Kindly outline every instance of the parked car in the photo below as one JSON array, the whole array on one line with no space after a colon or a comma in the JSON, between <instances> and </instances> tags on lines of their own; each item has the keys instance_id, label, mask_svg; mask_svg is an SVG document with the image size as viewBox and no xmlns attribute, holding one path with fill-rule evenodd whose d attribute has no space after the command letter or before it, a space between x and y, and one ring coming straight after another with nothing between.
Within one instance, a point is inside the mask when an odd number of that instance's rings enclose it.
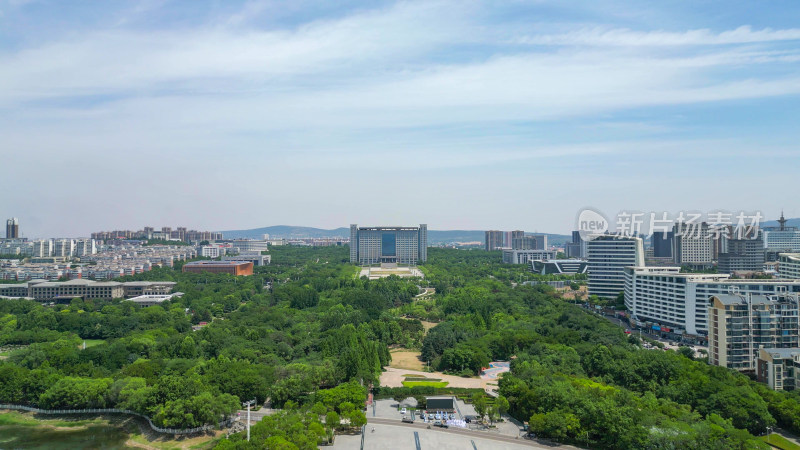
<instances>
[{"instance_id":1,"label":"parked car","mask_svg":"<svg viewBox=\"0 0 800 450\"><path fill-rule=\"evenodd\" d=\"M403 407L400 412L401 414L405 415L407 412L407 408Z\"/></svg>"}]
</instances>

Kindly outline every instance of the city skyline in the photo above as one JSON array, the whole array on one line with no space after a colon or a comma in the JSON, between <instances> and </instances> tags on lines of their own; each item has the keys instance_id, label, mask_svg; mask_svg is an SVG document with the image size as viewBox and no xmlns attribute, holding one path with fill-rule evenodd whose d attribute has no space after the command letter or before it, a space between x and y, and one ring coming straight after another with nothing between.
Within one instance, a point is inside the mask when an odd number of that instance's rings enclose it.
<instances>
[{"instance_id":1,"label":"city skyline","mask_svg":"<svg viewBox=\"0 0 800 450\"><path fill-rule=\"evenodd\" d=\"M152 227L148 225L138 226L121 226L114 229L110 228L88 232L83 231L73 234L58 233L49 235L36 235L29 233L24 223L18 225L19 237L30 240L43 239L66 238L94 238L99 234L106 234L118 231L133 233L141 232L147 228L152 228L159 233L164 228L169 228L174 232L182 227L160 226ZM275 227L279 228L283 227L307 229L322 231L338 231L337 236L345 236L347 232L347 226L317 227L304 225L270 225L253 228L244 228L224 230L211 229L201 233L227 233L232 232L237 236L246 231L257 231ZM523 230L527 237L550 234L567 237L575 233L576 224L573 220L573 226L571 230L561 231L530 229ZM490 227L486 229L454 229L430 228L434 231L453 232L461 231L479 233L484 233L488 231L495 231L510 235L511 231L500 231L493 229L497 227ZM776 226L781 222L776 218L767 215L760 220L759 226ZM642 237L650 238L651 236L648 231L648 223L646 219L642 229ZM616 228L613 216L609 220L610 227L609 232L614 233L621 232ZM793 224L800 221L800 217L784 219L788 222ZM288 237L278 232L275 237ZM485 235L478 240L485 244ZM193 228L190 232L197 232ZM674 220L678 216L673 216ZM511 228L521 228L516 226ZM6 237L5 233L2 237ZM315 237L310 235L307 237Z\"/></svg>"},{"instance_id":2,"label":"city skyline","mask_svg":"<svg viewBox=\"0 0 800 450\"><path fill-rule=\"evenodd\" d=\"M216 4L168 2L105 2L101 5L34 2L0 2L0 138L1 158L16 170L6 172L5 182L25 193L0 199L0 212L21 218L22 230L30 237L85 234L96 229L117 229L145 223L189 223L201 229L225 230L289 224L334 228L352 223L416 223L421 217L435 229L514 229L565 234L572 230L576 210L589 206L611 213L621 210L762 210L767 217L800 217L789 190L766 188L791 177L800 167L796 154L800 56L800 9L790 2L776 2L771 9L755 4L728 4L722 14L715 5L640 3L633 11L624 3L562 5L558 3L353 2L281 4L265 1Z\"/></svg>"}]
</instances>

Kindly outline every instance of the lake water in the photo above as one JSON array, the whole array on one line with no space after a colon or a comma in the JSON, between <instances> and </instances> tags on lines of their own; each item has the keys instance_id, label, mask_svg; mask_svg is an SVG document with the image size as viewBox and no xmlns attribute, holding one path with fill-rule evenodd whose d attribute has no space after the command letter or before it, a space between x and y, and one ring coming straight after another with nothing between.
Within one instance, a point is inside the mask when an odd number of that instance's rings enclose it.
<instances>
[{"instance_id":1,"label":"lake water","mask_svg":"<svg viewBox=\"0 0 800 450\"><path fill-rule=\"evenodd\" d=\"M20 426L13 425L9 426L0 426L0 449L42 449L55 450L88 449L132 449L125 444L129 436L125 431L117 427L105 425L90 425L86 427L80 427L76 430L57 430L40 427Z\"/></svg>"}]
</instances>

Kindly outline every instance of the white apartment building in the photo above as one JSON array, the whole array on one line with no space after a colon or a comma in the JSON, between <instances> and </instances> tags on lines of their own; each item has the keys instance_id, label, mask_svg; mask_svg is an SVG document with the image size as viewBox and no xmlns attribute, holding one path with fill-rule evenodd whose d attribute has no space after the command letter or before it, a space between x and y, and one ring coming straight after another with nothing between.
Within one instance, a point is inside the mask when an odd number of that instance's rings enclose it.
<instances>
[{"instance_id":1,"label":"white apartment building","mask_svg":"<svg viewBox=\"0 0 800 450\"><path fill-rule=\"evenodd\" d=\"M55 239L53 242L53 249L52 256L68 258L72 257L74 253L75 249L75 241L72 239Z\"/></svg>"},{"instance_id":2,"label":"white apartment building","mask_svg":"<svg viewBox=\"0 0 800 450\"><path fill-rule=\"evenodd\" d=\"M624 273L625 304L635 321L648 322L674 328L674 333L695 335L708 334L708 309L710 296L734 293L761 295L771 295L785 292L792 293L800 293L800 280L788 280L782 279L772 280L730 279L728 274L707 274L679 273L680 267L626 267Z\"/></svg>"},{"instance_id":3,"label":"white apartment building","mask_svg":"<svg viewBox=\"0 0 800 450\"><path fill-rule=\"evenodd\" d=\"M505 249L502 253L502 259L504 264L528 264L532 261L538 261L555 259L556 253L555 251L551 251L539 249L517 250Z\"/></svg>"},{"instance_id":4,"label":"white apartment building","mask_svg":"<svg viewBox=\"0 0 800 450\"><path fill-rule=\"evenodd\" d=\"M75 245L74 256L79 257L93 255L97 253L96 241L93 239L75 239Z\"/></svg>"},{"instance_id":5,"label":"white apartment building","mask_svg":"<svg viewBox=\"0 0 800 450\"><path fill-rule=\"evenodd\" d=\"M41 257L53 256L53 244L52 240L47 239L43 240L32 241L33 249L32 256Z\"/></svg>"},{"instance_id":6,"label":"white apartment building","mask_svg":"<svg viewBox=\"0 0 800 450\"><path fill-rule=\"evenodd\" d=\"M622 237L614 235L601 235L586 241L586 247L588 266L588 289L589 295L596 295L603 298L614 298L625 289L624 267L632 266L640 267L644 265L644 252L642 239L635 237Z\"/></svg>"},{"instance_id":7,"label":"white apartment building","mask_svg":"<svg viewBox=\"0 0 800 450\"><path fill-rule=\"evenodd\" d=\"M202 246L201 249L200 256L204 257L217 258L226 254L229 247L220 245L213 244L215 245L210 245Z\"/></svg>"},{"instance_id":8,"label":"white apartment building","mask_svg":"<svg viewBox=\"0 0 800 450\"><path fill-rule=\"evenodd\" d=\"M707 223L703 222L698 224L676 223L673 228L673 258L676 264L705 265L710 265L714 259L713 244L713 240L709 232L709 227Z\"/></svg>"},{"instance_id":9,"label":"white apartment building","mask_svg":"<svg viewBox=\"0 0 800 450\"><path fill-rule=\"evenodd\" d=\"M798 320L798 295L780 293L776 295L733 294L723 294L712 296L709 302L709 364L747 372L756 372L757 361L760 348L777 348L796 349L800 343L797 338L800 327Z\"/></svg>"},{"instance_id":10,"label":"white apartment building","mask_svg":"<svg viewBox=\"0 0 800 450\"><path fill-rule=\"evenodd\" d=\"M17 240L8 240L0 243L0 255L10 255L33 256L34 246L32 242Z\"/></svg>"},{"instance_id":11,"label":"white apartment building","mask_svg":"<svg viewBox=\"0 0 800 450\"><path fill-rule=\"evenodd\" d=\"M778 270L781 278L796 279L800 279L800 253L781 253L779 256L779 261Z\"/></svg>"}]
</instances>

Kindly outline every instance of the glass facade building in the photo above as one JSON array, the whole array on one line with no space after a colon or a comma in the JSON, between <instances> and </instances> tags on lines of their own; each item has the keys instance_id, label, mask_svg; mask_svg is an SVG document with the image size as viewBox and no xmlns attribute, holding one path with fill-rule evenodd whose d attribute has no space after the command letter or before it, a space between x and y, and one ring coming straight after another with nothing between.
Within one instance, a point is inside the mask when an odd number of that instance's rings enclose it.
<instances>
[{"instance_id":1,"label":"glass facade building","mask_svg":"<svg viewBox=\"0 0 800 450\"><path fill-rule=\"evenodd\" d=\"M427 260L427 225L422 224L418 227L359 227L353 223L350 228L350 261L355 264L366 265L385 264L416 265Z\"/></svg>"}]
</instances>

